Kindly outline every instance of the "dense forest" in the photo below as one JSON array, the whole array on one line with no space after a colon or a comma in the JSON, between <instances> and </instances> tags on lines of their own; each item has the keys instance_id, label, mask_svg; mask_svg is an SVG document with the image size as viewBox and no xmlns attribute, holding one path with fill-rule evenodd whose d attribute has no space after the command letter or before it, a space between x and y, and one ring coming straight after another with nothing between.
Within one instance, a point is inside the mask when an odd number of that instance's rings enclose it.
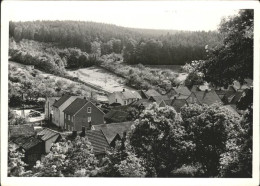
<instances>
[{"instance_id":1,"label":"dense forest","mask_svg":"<svg viewBox=\"0 0 260 186\"><path fill-rule=\"evenodd\" d=\"M89 54L95 54L96 57L107 54L114 53L122 53L124 57L124 61L130 64L139 64L137 63L153 65L159 64L172 65L182 65L193 60L200 59L205 59L207 54L205 50L205 46L215 47L221 43L223 39L222 35L217 32L212 32L198 31L194 32L184 31L157 30L145 29L137 29L121 27L109 24L75 21L34 21L30 22L10 22L9 29L10 38L14 38L17 43L23 39L32 40L49 43L61 48L77 48Z\"/></svg>"}]
</instances>

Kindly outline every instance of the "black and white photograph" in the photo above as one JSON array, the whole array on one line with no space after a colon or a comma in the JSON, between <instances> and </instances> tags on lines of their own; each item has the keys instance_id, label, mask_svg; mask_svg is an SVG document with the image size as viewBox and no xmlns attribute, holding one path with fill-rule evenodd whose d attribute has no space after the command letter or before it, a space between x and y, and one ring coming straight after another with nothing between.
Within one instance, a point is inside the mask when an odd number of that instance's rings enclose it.
<instances>
[{"instance_id":1,"label":"black and white photograph","mask_svg":"<svg viewBox=\"0 0 260 186\"><path fill-rule=\"evenodd\" d=\"M1 48L1 114L1 144L1 174L5 177L3 185L19 185L20 177L47 184L50 177L61 177L70 179L60 179L54 185L74 184L72 177L77 177L86 184L102 178L140 178L131 184L144 184L146 180L160 184L160 178L173 178L166 182L170 185L182 185L180 179L186 181L195 178L206 181L230 178L240 184L259 185L259 42L256 38L257 21L259 4L242 4L231 2L224 7L220 2L211 3L204 1L192 2L160 1L67 1L63 2L43 1L3 2L5 10L5 19L1 25L6 32ZM130 184L124 179L119 184ZM92 179L84 180L87 176Z\"/></svg>"}]
</instances>

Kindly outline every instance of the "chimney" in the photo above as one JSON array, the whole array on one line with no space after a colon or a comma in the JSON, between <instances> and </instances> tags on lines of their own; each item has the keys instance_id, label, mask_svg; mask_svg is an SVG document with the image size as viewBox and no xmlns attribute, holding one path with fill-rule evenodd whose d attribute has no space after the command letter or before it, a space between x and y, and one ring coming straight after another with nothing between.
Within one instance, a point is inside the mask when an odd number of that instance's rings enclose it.
<instances>
[{"instance_id":1,"label":"chimney","mask_svg":"<svg viewBox=\"0 0 260 186\"><path fill-rule=\"evenodd\" d=\"M174 100L178 99L176 98L178 97L174 96Z\"/></svg>"},{"instance_id":2,"label":"chimney","mask_svg":"<svg viewBox=\"0 0 260 186\"><path fill-rule=\"evenodd\" d=\"M76 137L77 135L77 131L73 131L72 133L72 137Z\"/></svg>"},{"instance_id":3,"label":"chimney","mask_svg":"<svg viewBox=\"0 0 260 186\"><path fill-rule=\"evenodd\" d=\"M85 137L86 133L85 131L85 127L82 127L82 131L80 135L81 137Z\"/></svg>"},{"instance_id":4,"label":"chimney","mask_svg":"<svg viewBox=\"0 0 260 186\"><path fill-rule=\"evenodd\" d=\"M83 98L86 100L86 97Z\"/></svg>"},{"instance_id":5,"label":"chimney","mask_svg":"<svg viewBox=\"0 0 260 186\"><path fill-rule=\"evenodd\" d=\"M125 92L125 89L123 89L123 92Z\"/></svg>"}]
</instances>

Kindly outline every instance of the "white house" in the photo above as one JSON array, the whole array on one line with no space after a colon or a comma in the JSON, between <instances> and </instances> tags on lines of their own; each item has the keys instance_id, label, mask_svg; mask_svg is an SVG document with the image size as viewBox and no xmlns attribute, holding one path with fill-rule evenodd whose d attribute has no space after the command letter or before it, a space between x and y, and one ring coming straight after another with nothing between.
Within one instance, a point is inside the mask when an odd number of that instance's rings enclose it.
<instances>
[{"instance_id":1,"label":"white house","mask_svg":"<svg viewBox=\"0 0 260 186\"><path fill-rule=\"evenodd\" d=\"M65 94L58 100L53 104L53 113L52 124L53 122L56 126L64 128L64 109L65 109L77 98L79 98L79 96L73 96Z\"/></svg>"},{"instance_id":2,"label":"white house","mask_svg":"<svg viewBox=\"0 0 260 186\"><path fill-rule=\"evenodd\" d=\"M136 91L127 90L123 89L123 91L120 91L114 92L108 96L109 104L116 103L118 103L122 105L127 105L137 100L142 99L141 95Z\"/></svg>"}]
</instances>

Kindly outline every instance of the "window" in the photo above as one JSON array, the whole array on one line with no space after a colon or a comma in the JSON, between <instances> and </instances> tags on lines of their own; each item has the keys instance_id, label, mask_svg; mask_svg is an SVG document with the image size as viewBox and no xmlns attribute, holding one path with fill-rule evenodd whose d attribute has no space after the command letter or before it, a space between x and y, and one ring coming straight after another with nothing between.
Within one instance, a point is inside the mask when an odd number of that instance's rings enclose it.
<instances>
[{"instance_id":1,"label":"window","mask_svg":"<svg viewBox=\"0 0 260 186\"><path fill-rule=\"evenodd\" d=\"M91 122L91 117L88 117L88 122Z\"/></svg>"},{"instance_id":2,"label":"window","mask_svg":"<svg viewBox=\"0 0 260 186\"><path fill-rule=\"evenodd\" d=\"M70 115L68 115L68 120L70 120Z\"/></svg>"},{"instance_id":3,"label":"window","mask_svg":"<svg viewBox=\"0 0 260 186\"><path fill-rule=\"evenodd\" d=\"M87 109L87 113L91 113L91 107L88 107Z\"/></svg>"},{"instance_id":4,"label":"window","mask_svg":"<svg viewBox=\"0 0 260 186\"><path fill-rule=\"evenodd\" d=\"M65 115L65 120L66 118L66 113Z\"/></svg>"},{"instance_id":5,"label":"window","mask_svg":"<svg viewBox=\"0 0 260 186\"><path fill-rule=\"evenodd\" d=\"M70 117L73 119L71 120L73 123L74 117L74 116Z\"/></svg>"},{"instance_id":6,"label":"window","mask_svg":"<svg viewBox=\"0 0 260 186\"><path fill-rule=\"evenodd\" d=\"M124 103L124 105L127 105L127 100L125 100Z\"/></svg>"}]
</instances>

